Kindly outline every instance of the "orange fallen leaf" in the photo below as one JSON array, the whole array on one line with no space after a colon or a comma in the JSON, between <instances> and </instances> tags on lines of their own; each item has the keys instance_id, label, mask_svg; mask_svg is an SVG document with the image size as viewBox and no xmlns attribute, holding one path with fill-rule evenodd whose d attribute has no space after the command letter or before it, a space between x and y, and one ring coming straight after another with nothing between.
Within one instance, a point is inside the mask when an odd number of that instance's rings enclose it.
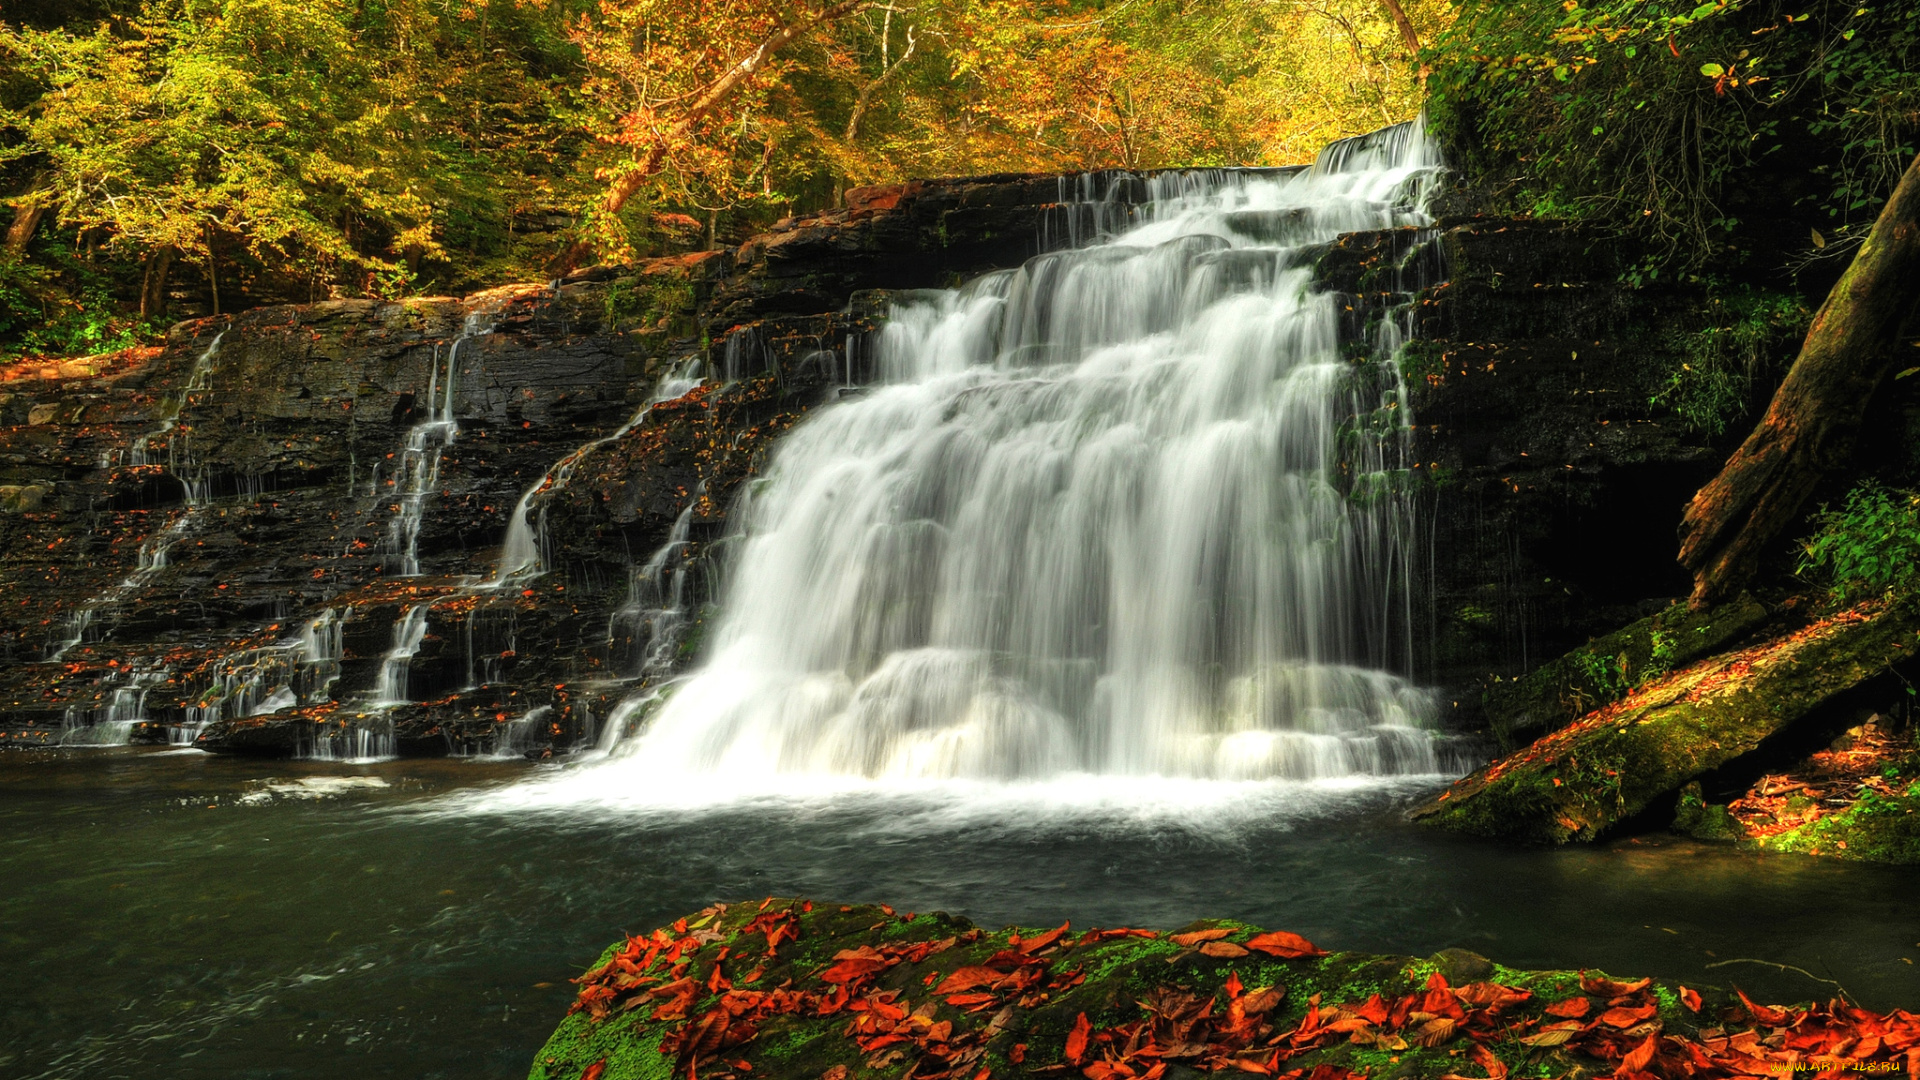
<instances>
[{"instance_id":1,"label":"orange fallen leaf","mask_svg":"<svg viewBox=\"0 0 1920 1080\"><path fill-rule=\"evenodd\" d=\"M1326 950L1321 949L1301 936L1285 931L1273 931L1258 935L1245 943L1246 948L1262 952L1280 958L1289 959L1327 955Z\"/></svg>"},{"instance_id":2,"label":"orange fallen leaf","mask_svg":"<svg viewBox=\"0 0 1920 1080\"><path fill-rule=\"evenodd\" d=\"M1585 997L1574 997L1550 1005L1544 1010L1546 1014L1557 1017L1578 1019L1587 1016L1591 1009L1591 1000Z\"/></svg>"},{"instance_id":3,"label":"orange fallen leaf","mask_svg":"<svg viewBox=\"0 0 1920 1080\"><path fill-rule=\"evenodd\" d=\"M1083 1011L1078 1016L1066 1040L1065 1055L1068 1062L1076 1066L1081 1064L1084 1060L1091 1031L1091 1023Z\"/></svg>"},{"instance_id":4,"label":"orange fallen leaf","mask_svg":"<svg viewBox=\"0 0 1920 1080\"><path fill-rule=\"evenodd\" d=\"M1227 936L1232 932L1227 928L1214 928L1171 935L1170 940L1177 944L1184 946L1193 946L1203 942L1218 940Z\"/></svg>"}]
</instances>

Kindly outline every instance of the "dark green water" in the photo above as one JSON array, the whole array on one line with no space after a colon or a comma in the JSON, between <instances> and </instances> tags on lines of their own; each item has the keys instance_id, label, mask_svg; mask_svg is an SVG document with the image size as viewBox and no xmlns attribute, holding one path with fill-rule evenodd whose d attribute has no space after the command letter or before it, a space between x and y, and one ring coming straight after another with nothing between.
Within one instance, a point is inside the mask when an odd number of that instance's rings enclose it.
<instances>
[{"instance_id":1,"label":"dark green water","mask_svg":"<svg viewBox=\"0 0 1920 1080\"><path fill-rule=\"evenodd\" d=\"M572 996L567 981L621 931L642 931L715 900L794 894L962 912L984 923L1175 926L1202 916L1230 916L1298 931L1329 947L1424 954L1458 944L1515 966L1587 966L1743 987L1783 1000L1832 990L1806 976L1735 959L1790 965L1838 982L1868 1005L1920 1004L1920 873L1810 859L1762 858L1676 841L1624 843L1597 850L1515 850L1430 835L1400 824L1395 810L1418 790L1238 788L1156 790L1111 780L1002 798L980 789L844 793L674 809L590 801L550 808L495 792L555 770L481 761L399 762L368 766L230 761L190 753L101 749L0 755L0 894L6 917L0 933L0 1075L13 1078L519 1077Z\"/></svg>"}]
</instances>

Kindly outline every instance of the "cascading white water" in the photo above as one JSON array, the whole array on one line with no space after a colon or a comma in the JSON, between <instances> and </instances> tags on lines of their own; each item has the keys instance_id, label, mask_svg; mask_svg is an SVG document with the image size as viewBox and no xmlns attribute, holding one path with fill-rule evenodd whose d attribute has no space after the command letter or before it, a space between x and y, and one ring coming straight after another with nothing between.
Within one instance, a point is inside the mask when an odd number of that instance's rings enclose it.
<instances>
[{"instance_id":1,"label":"cascading white water","mask_svg":"<svg viewBox=\"0 0 1920 1080\"><path fill-rule=\"evenodd\" d=\"M131 466L145 466L154 463L150 459L152 439L167 437L166 452L168 465L171 472L185 455L177 455L173 435L189 394L209 390L212 364L218 355L225 332L224 328L196 359L177 395L164 401L161 410L161 423L159 427L136 438L129 447L127 459Z\"/></svg>"},{"instance_id":2,"label":"cascading white water","mask_svg":"<svg viewBox=\"0 0 1920 1080\"><path fill-rule=\"evenodd\" d=\"M165 526L149 535L139 547L135 569L124 579L69 615L65 623L65 637L48 651L47 660L58 662L85 640L96 619L97 612L129 598L166 567L169 550L196 527L198 513L209 501L209 486L203 478L186 476L192 465L190 454L175 433L190 394L209 390L212 366L219 354L225 331L221 330L195 360L178 392L160 403L161 426L134 439L126 454L130 465L147 467L150 463L150 444L155 438L166 437L166 471L182 481L186 508Z\"/></svg>"},{"instance_id":3,"label":"cascading white water","mask_svg":"<svg viewBox=\"0 0 1920 1080\"><path fill-rule=\"evenodd\" d=\"M1441 162L1416 124L1331 147L1312 169L1292 174L1184 173L1151 177L1147 204L1082 207L1068 222L1125 231L895 310L877 346L881 386L815 414L783 442L763 483L735 515L743 524L708 663L655 708L642 731L615 749L651 778L665 773L1011 779L1079 773L1236 778L1427 774L1448 768L1430 730L1430 696L1389 669L1407 657L1407 503L1393 492L1406 419L1392 353L1402 332L1386 326L1368 364L1343 356L1337 298L1312 288L1313 249L1344 232L1428 223L1421 202Z\"/></svg>"},{"instance_id":4,"label":"cascading white water","mask_svg":"<svg viewBox=\"0 0 1920 1080\"><path fill-rule=\"evenodd\" d=\"M633 642L632 655L626 658L625 674L657 680L671 671L677 648L688 621L685 594L687 566L682 556L689 542L693 509L692 503L677 517L666 542L645 563L631 573L628 601L609 619L609 647L621 639L623 628ZM704 496L704 485L693 492L694 501Z\"/></svg>"},{"instance_id":5,"label":"cascading white water","mask_svg":"<svg viewBox=\"0 0 1920 1080\"><path fill-rule=\"evenodd\" d=\"M409 606L395 626L391 646L383 657L378 681L372 693L372 703L378 707L390 707L408 702L408 686L410 665L426 635L430 602Z\"/></svg>"},{"instance_id":6,"label":"cascading white water","mask_svg":"<svg viewBox=\"0 0 1920 1080\"><path fill-rule=\"evenodd\" d=\"M397 498L389 528L387 555L389 569L401 576L419 576L418 542L424 514L425 501L438 485L442 455L458 436L459 425L454 416L458 367L462 347L492 331L494 316L475 311L466 317L461 334L447 346L444 380L441 371L437 348L433 359L423 418L411 427L390 483Z\"/></svg>"},{"instance_id":7,"label":"cascading white water","mask_svg":"<svg viewBox=\"0 0 1920 1080\"><path fill-rule=\"evenodd\" d=\"M555 463L519 499L511 516L495 572L486 584L490 588L497 588L518 580L544 573L550 568L545 539L545 506L541 507L536 518L532 502L542 494L564 489L570 482L580 462L597 449L620 440L645 420L656 405L683 397L702 383L699 373L701 363L697 358L662 376L652 395L625 423L610 434L582 445Z\"/></svg>"},{"instance_id":8,"label":"cascading white water","mask_svg":"<svg viewBox=\"0 0 1920 1080\"><path fill-rule=\"evenodd\" d=\"M267 714L283 709L328 702L339 677L344 653L343 628L353 611L350 607L343 609L329 608L303 623L298 633L280 642L229 654L214 664L206 687L185 711L184 723L169 729L169 742L190 746L207 727L220 720Z\"/></svg>"}]
</instances>

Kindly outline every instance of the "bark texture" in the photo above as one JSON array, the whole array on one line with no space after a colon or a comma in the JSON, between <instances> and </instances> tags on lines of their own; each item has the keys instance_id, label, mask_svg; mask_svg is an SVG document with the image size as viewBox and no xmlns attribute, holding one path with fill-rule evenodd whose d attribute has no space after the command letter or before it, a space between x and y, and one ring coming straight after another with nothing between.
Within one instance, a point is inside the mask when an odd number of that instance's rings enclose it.
<instances>
[{"instance_id":1,"label":"bark texture","mask_svg":"<svg viewBox=\"0 0 1920 1080\"><path fill-rule=\"evenodd\" d=\"M1759 424L1713 480L1695 494L1682 519L1679 562L1695 575L1691 603L1697 610L1733 595L1752 575L1759 554L1793 522L1819 483L1849 463L1868 404L1891 370L1900 327L1920 300L1920 158L1915 158L1851 264L1814 319L1800 353Z\"/></svg>"},{"instance_id":2,"label":"bark texture","mask_svg":"<svg viewBox=\"0 0 1920 1080\"><path fill-rule=\"evenodd\" d=\"M46 205L37 199L27 199L16 203L13 220L6 233L4 242L6 251L12 255L17 256L24 252L46 211Z\"/></svg>"}]
</instances>

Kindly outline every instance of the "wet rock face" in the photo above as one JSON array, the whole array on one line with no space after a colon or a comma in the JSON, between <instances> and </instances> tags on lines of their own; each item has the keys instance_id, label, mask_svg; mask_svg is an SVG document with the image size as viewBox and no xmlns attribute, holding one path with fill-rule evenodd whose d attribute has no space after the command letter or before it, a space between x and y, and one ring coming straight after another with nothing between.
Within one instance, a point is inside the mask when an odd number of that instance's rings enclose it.
<instances>
[{"instance_id":1,"label":"wet rock face","mask_svg":"<svg viewBox=\"0 0 1920 1080\"><path fill-rule=\"evenodd\" d=\"M1675 326L1701 295L1683 288L1627 288L1619 280L1628 258L1606 238L1565 224L1497 218L1443 219L1438 230L1353 234L1336 243L1320 260L1321 279L1349 298L1356 327L1411 298L1416 336L1401 359L1413 421L1411 454L1426 533L1418 540L1415 634L1422 677L1449 687L1462 719L1478 723L1480 687L1491 676L1512 677L1622 625L1659 611L1689 583L1675 561L1675 533L1685 501L1716 471L1725 451L1649 401L1648 379L1671 359L1659 328ZM1443 281L1409 298L1406 282Z\"/></svg>"},{"instance_id":2,"label":"wet rock face","mask_svg":"<svg viewBox=\"0 0 1920 1080\"><path fill-rule=\"evenodd\" d=\"M575 273L557 288L521 286L454 300L327 302L182 324L154 357L0 389L0 733L9 743L91 736L90 725L127 724L136 739L198 738L210 749L249 754L538 753L592 744L633 691L690 662L708 622L729 514L783 432L870 378L857 343L886 309L886 291L948 285L1069 241L1077 222L1058 178L995 177L854 191L846 209L782 226L736 250ZM1409 259L1429 262L1417 304L1422 341L1406 361L1429 521L1416 640L1422 677L1459 685L1560 652L1657 587L1654 554L1668 560L1679 502L1711 465L1711 450L1652 415L1632 387L1634 357L1609 341L1658 299L1622 300L1604 258L1568 277L1587 255L1576 235L1508 222L1467 221L1430 234L1355 234L1322 258L1327 286L1351 296L1356 330L1407 291ZM545 479L526 504L539 571L496 579L501 549L524 493ZM641 414L668 378L697 365L709 381ZM1122 203L1146 195L1137 181L1104 176L1094 193ZM416 541L404 543L410 504L418 507Z\"/></svg>"},{"instance_id":3,"label":"wet rock face","mask_svg":"<svg viewBox=\"0 0 1920 1080\"><path fill-rule=\"evenodd\" d=\"M709 591L706 548L724 532L727 511L780 432L866 374L845 341L873 326L861 290L943 284L1028 258L1043 247L1060 189L1057 178L999 177L856 191L849 209L783 227L741 249L574 273L557 290L521 286L455 300L329 302L182 324L156 356L97 378L93 367L0 392L0 595L0 732L11 742L93 737L96 723L131 724L134 739L200 738L211 749L254 754L538 752L592 741L621 697L691 655ZM567 471L528 502L548 571L490 582L520 496L558 465ZM689 361L703 361L717 380L656 409L626 436L565 459L626 425ZM404 542L408 496L419 505L417 540ZM423 629L408 641L407 613L424 605ZM321 623L338 642L314 644ZM410 549L418 574L401 576Z\"/></svg>"}]
</instances>

